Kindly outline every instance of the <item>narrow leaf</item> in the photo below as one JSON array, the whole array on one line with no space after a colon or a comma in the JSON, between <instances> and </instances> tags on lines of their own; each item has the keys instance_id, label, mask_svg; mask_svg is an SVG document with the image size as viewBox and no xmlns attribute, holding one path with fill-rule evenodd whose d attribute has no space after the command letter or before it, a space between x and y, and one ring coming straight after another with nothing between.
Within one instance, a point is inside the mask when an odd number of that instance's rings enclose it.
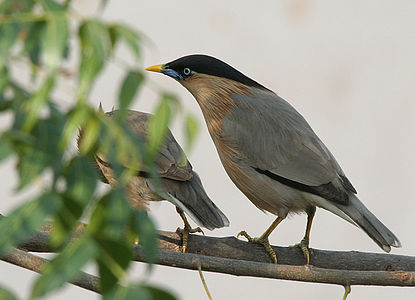
<instances>
[{"instance_id":1,"label":"narrow leaf","mask_svg":"<svg viewBox=\"0 0 415 300\"><path fill-rule=\"evenodd\" d=\"M138 89L142 83L144 78L141 72L133 71L129 71L122 84L121 89L119 95L119 107L120 111L117 115L121 120L124 117L127 109L132 102L136 94Z\"/></svg>"},{"instance_id":2,"label":"narrow leaf","mask_svg":"<svg viewBox=\"0 0 415 300\"><path fill-rule=\"evenodd\" d=\"M37 279L32 289L31 296L33 298L38 298L43 296L49 292L62 286L64 283L73 279L80 273L81 269L87 262L95 257L98 251L97 245L90 239L84 237L68 245L61 253L45 266L42 276Z\"/></svg>"},{"instance_id":3,"label":"narrow leaf","mask_svg":"<svg viewBox=\"0 0 415 300\"><path fill-rule=\"evenodd\" d=\"M79 143L78 147L81 154L85 154L89 152L96 142L98 138L101 126L100 122L99 121L96 117L91 116L82 130L81 139L79 139Z\"/></svg>"},{"instance_id":4,"label":"narrow leaf","mask_svg":"<svg viewBox=\"0 0 415 300\"><path fill-rule=\"evenodd\" d=\"M164 290L157 287L147 285L137 284L131 284L126 287L121 286L104 296L104 300L114 299L121 300L133 300L137 299L144 300L176 300L177 298L172 294Z\"/></svg>"},{"instance_id":5,"label":"narrow leaf","mask_svg":"<svg viewBox=\"0 0 415 300\"><path fill-rule=\"evenodd\" d=\"M116 24L109 27L109 30L113 47L115 47L115 46L119 39L121 39L125 41L130 48L131 50L134 54L136 58L139 58L141 54L140 47L140 38L138 33L133 29L125 25L121 24Z\"/></svg>"},{"instance_id":6,"label":"narrow leaf","mask_svg":"<svg viewBox=\"0 0 415 300\"><path fill-rule=\"evenodd\" d=\"M19 29L17 25L8 23L7 23L0 24L0 68L4 66L7 63L8 59L9 51L16 41L18 36Z\"/></svg>"},{"instance_id":7,"label":"narrow leaf","mask_svg":"<svg viewBox=\"0 0 415 300\"><path fill-rule=\"evenodd\" d=\"M40 63L41 45L43 41L42 35L44 34L46 25L45 26L46 22L37 22L30 26L27 34L27 38L24 40L24 44L23 53L28 55L31 61L35 65L39 65ZM36 73L36 68L32 71Z\"/></svg>"},{"instance_id":8,"label":"narrow leaf","mask_svg":"<svg viewBox=\"0 0 415 300\"><path fill-rule=\"evenodd\" d=\"M70 198L63 195L63 202L61 207L57 214L55 215L53 223L53 228L50 241L51 246L57 248L61 247L64 244L69 241L71 233L75 230L78 225L79 218L81 217L84 210L84 206Z\"/></svg>"},{"instance_id":9,"label":"narrow leaf","mask_svg":"<svg viewBox=\"0 0 415 300\"><path fill-rule=\"evenodd\" d=\"M149 135L148 150L151 157L154 158L164 141L168 131L168 125L170 120L171 112L168 102L164 97L157 107L154 115L150 118L148 126Z\"/></svg>"},{"instance_id":10,"label":"narrow leaf","mask_svg":"<svg viewBox=\"0 0 415 300\"><path fill-rule=\"evenodd\" d=\"M66 149L68 145L72 140L75 134L78 130L78 128L82 128L85 121L89 118L90 114L89 108L84 105L78 105L68 113L68 117L65 126L63 130L62 137L59 143L59 147L62 149Z\"/></svg>"},{"instance_id":11,"label":"narrow leaf","mask_svg":"<svg viewBox=\"0 0 415 300\"><path fill-rule=\"evenodd\" d=\"M60 208L61 200L57 194L44 194L37 199L26 203L16 209L7 217L0 219L0 253L3 253L19 243L23 241L39 228L44 222L46 217L55 213Z\"/></svg>"},{"instance_id":12,"label":"narrow leaf","mask_svg":"<svg viewBox=\"0 0 415 300\"><path fill-rule=\"evenodd\" d=\"M13 149L8 141L1 137L0 140L0 162L7 158L7 157L13 153Z\"/></svg>"},{"instance_id":13,"label":"narrow leaf","mask_svg":"<svg viewBox=\"0 0 415 300\"><path fill-rule=\"evenodd\" d=\"M97 173L92 164L92 163L85 158L81 156L77 156L72 159L65 171L65 175L67 186L65 196L70 198L79 203L83 207L90 202L94 193L97 183Z\"/></svg>"},{"instance_id":14,"label":"narrow leaf","mask_svg":"<svg viewBox=\"0 0 415 300\"><path fill-rule=\"evenodd\" d=\"M154 262L156 258L157 254L157 235L158 235L155 224L148 215L147 211L135 211L135 221L133 225L133 229L136 234L138 234L139 240L140 245L143 246L144 254L147 260L150 264Z\"/></svg>"},{"instance_id":15,"label":"narrow leaf","mask_svg":"<svg viewBox=\"0 0 415 300\"><path fill-rule=\"evenodd\" d=\"M46 28L43 35L42 44L42 57L47 67L51 68L52 70L57 68L63 56L66 45L68 41L69 31L68 23L65 16L59 13L58 15L49 19L46 23Z\"/></svg>"},{"instance_id":16,"label":"narrow leaf","mask_svg":"<svg viewBox=\"0 0 415 300\"><path fill-rule=\"evenodd\" d=\"M79 32L79 36L81 43L81 57L79 90L79 94L85 96L89 91L93 81L102 69L109 54L110 46L110 41L108 32L105 26L99 21L92 20L84 22L80 27Z\"/></svg>"},{"instance_id":17,"label":"narrow leaf","mask_svg":"<svg viewBox=\"0 0 415 300\"><path fill-rule=\"evenodd\" d=\"M25 103L25 109L27 114L22 128L26 131L30 131L35 124L38 118L39 111L48 100L50 94L54 86L55 80L55 75L51 73L43 83L39 90L35 93L33 95L29 100L29 101Z\"/></svg>"},{"instance_id":18,"label":"narrow leaf","mask_svg":"<svg viewBox=\"0 0 415 300\"><path fill-rule=\"evenodd\" d=\"M100 253L98 258L98 262L100 278L103 293L110 291L123 276L133 257L131 245L127 244L125 240L120 240L120 241L103 238L98 238L97 242L99 245Z\"/></svg>"},{"instance_id":19,"label":"narrow leaf","mask_svg":"<svg viewBox=\"0 0 415 300\"><path fill-rule=\"evenodd\" d=\"M11 292L5 288L1 286L0 287L0 299L5 300L17 300L16 296Z\"/></svg>"},{"instance_id":20,"label":"narrow leaf","mask_svg":"<svg viewBox=\"0 0 415 300\"><path fill-rule=\"evenodd\" d=\"M186 145L185 149L186 153L189 153L197 136L198 132L198 122L192 115L188 114L185 120L185 127L186 141Z\"/></svg>"},{"instance_id":21,"label":"narrow leaf","mask_svg":"<svg viewBox=\"0 0 415 300\"><path fill-rule=\"evenodd\" d=\"M123 190L118 188L111 191L100 199L90 220L89 229L97 236L113 239L123 239L128 230L131 208Z\"/></svg>"}]
</instances>

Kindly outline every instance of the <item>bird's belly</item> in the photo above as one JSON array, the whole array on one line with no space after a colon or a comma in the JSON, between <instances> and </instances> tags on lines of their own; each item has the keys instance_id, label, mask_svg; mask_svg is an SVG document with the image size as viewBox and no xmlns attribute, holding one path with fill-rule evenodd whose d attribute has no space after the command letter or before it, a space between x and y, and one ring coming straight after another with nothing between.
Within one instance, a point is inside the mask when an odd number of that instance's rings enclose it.
<instances>
[{"instance_id":1,"label":"bird's belly","mask_svg":"<svg viewBox=\"0 0 415 300\"><path fill-rule=\"evenodd\" d=\"M234 183L254 205L261 209L282 217L286 217L290 213L296 213L303 212L311 206L314 206L309 200L308 194L285 185L266 176L255 171L256 170L242 161L244 160L234 160L222 154L219 155L223 165L228 175Z\"/></svg>"},{"instance_id":2,"label":"bird's belly","mask_svg":"<svg viewBox=\"0 0 415 300\"><path fill-rule=\"evenodd\" d=\"M151 190L147 185L145 181L146 179L142 177L133 177L127 186L127 197L130 203L134 208L139 209L147 209L148 201L155 201L160 200Z\"/></svg>"}]
</instances>

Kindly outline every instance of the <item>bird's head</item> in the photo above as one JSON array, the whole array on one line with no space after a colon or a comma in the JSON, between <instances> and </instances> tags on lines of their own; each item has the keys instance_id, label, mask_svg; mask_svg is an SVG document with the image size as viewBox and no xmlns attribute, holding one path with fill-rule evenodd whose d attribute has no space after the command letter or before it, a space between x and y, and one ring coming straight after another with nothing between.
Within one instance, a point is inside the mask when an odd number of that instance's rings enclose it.
<instances>
[{"instance_id":1,"label":"bird's head","mask_svg":"<svg viewBox=\"0 0 415 300\"><path fill-rule=\"evenodd\" d=\"M165 64L157 65L148 68L145 70L162 73L175 79L191 92L197 100L203 95L224 91L229 93L235 92L240 89L258 88L267 90L264 86L251 79L231 66L222 61L210 56L197 54L193 55L185 56Z\"/></svg>"}]
</instances>

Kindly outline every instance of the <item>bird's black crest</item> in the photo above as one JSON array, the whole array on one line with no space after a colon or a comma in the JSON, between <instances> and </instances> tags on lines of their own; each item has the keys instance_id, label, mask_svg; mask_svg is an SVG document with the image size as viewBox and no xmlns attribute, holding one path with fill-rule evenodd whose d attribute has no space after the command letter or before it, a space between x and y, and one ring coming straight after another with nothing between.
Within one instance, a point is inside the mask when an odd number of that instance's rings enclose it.
<instances>
[{"instance_id":1,"label":"bird's black crest","mask_svg":"<svg viewBox=\"0 0 415 300\"><path fill-rule=\"evenodd\" d=\"M172 69L182 74L184 68L188 68L192 71L199 73L230 79L241 83L250 86L254 87L268 90L267 88L255 81L246 76L231 66L220 60L210 56L204 55L189 55L175 60L164 65L167 68Z\"/></svg>"}]
</instances>

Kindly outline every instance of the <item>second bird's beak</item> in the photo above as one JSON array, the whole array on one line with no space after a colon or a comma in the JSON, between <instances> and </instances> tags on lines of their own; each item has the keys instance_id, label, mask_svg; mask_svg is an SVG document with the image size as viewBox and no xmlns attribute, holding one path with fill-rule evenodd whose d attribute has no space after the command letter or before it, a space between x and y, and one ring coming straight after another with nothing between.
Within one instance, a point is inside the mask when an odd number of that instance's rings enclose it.
<instances>
[{"instance_id":1,"label":"second bird's beak","mask_svg":"<svg viewBox=\"0 0 415 300\"><path fill-rule=\"evenodd\" d=\"M155 65L147 68L144 70L155 72L162 73L163 69L163 66L165 66L161 64L159 65Z\"/></svg>"}]
</instances>

